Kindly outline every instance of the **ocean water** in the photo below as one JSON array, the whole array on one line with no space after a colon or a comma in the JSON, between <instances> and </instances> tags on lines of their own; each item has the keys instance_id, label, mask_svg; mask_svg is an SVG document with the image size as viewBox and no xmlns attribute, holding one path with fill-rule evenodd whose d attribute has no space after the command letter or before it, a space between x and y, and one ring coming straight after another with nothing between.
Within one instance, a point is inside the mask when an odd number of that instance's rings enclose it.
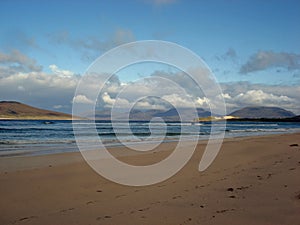
<instances>
[{"instance_id":1,"label":"ocean water","mask_svg":"<svg viewBox=\"0 0 300 225\"><path fill-rule=\"evenodd\" d=\"M93 144L97 137L107 146L117 146L123 143L170 141L174 141L178 140L180 136L187 140L191 137L198 136L200 140L208 139L211 129L211 123L207 122L196 124L187 123L169 122L164 123L160 122L154 122L149 124L148 122L132 122L128 125L122 122L111 123L110 121L96 121L96 123L89 121L74 121L77 133L76 137ZM0 156L35 155L78 151L73 130L72 121L57 121L35 120L0 120ZM300 132L300 123L286 122L236 122L229 121L226 125L225 137L235 137L287 133ZM218 132L218 124L222 128L223 123L216 124L214 132ZM92 127L98 133L93 132Z\"/></svg>"}]
</instances>

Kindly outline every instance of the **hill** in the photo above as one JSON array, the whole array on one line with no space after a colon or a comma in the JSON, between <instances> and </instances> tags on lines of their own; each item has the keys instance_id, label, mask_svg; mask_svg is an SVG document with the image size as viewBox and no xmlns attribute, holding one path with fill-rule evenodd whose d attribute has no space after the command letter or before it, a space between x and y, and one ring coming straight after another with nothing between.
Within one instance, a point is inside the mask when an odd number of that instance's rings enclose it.
<instances>
[{"instance_id":1,"label":"hill","mask_svg":"<svg viewBox=\"0 0 300 225\"><path fill-rule=\"evenodd\" d=\"M135 109L130 112L129 119L132 121L148 121L155 117L159 117L165 120L166 121L180 121L179 114L177 110L174 108L170 108L172 109L164 110L157 110L153 109L147 110L141 110ZM180 109L181 115L181 121L192 121L195 119L193 111L195 109L187 108L182 108ZM95 116L96 120L111 120L110 110L103 110L99 111L96 111ZM197 108L196 111L197 114L196 117L204 117L211 116L211 113L201 108ZM125 120L127 119L126 114L125 114L121 112L119 114L115 115L115 120ZM88 114L83 116L86 117L91 118L93 114L89 113Z\"/></svg>"},{"instance_id":2,"label":"hill","mask_svg":"<svg viewBox=\"0 0 300 225\"><path fill-rule=\"evenodd\" d=\"M35 119L56 120L67 120L72 119L72 116L68 114L53 111L45 110L33 107L19 102L13 101L1 101L0 104L0 119Z\"/></svg>"},{"instance_id":3,"label":"hill","mask_svg":"<svg viewBox=\"0 0 300 225\"><path fill-rule=\"evenodd\" d=\"M296 115L295 114L291 112L281 108L277 107L262 107L258 106L256 107L246 107L236 111L235 111L228 115L231 116L242 118L288 118L293 117Z\"/></svg>"}]
</instances>

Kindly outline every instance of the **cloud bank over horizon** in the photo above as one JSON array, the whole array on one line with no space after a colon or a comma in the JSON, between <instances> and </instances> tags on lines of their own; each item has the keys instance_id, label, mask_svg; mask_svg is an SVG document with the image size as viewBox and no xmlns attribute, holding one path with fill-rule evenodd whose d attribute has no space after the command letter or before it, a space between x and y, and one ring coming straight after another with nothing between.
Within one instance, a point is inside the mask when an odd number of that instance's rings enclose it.
<instances>
[{"instance_id":1,"label":"cloud bank over horizon","mask_svg":"<svg viewBox=\"0 0 300 225\"><path fill-rule=\"evenodd\" d=\"M92 104L93 102L88 96L82 95L74 96L76 87L82 76L71 71L59 68L56 64L49 65L50 73L44 72L35 60L16 50L9 53L0 52L0 68L2 72L0 78L0 92L1 100L14 100L40 107L70 113L73 101L77 103L86 104ZM118 76L113 76L100 95L98 96L97 105L99 109L104 109L111 108L117 100L120 107L129 107L137 96L149 96L138 103L138 107L145 109L167 109L164 104L153 99L153 93L174 106L174 107L185 108L194 106L207 109L209 106L209 101L187 76L180 72L153 71L151 76L138 83L130 82L121 82ZM291 111L300 115L300 101L299 97L300 89L300 84L290 85L272 85L247 82L228 82L220 84L223 92L223 97L226 103L228 112L247 106L277 106ZM174 87L163 80L154 82L157 77L171 80L186 90L187 94L183 95ZM100 84L97 84L91 79L89 89L96 92ZM126 87L127 95L121 97L117 94ZM227 53L234 58L236 53L232 51Z\"/></svg>"}]
</instances>

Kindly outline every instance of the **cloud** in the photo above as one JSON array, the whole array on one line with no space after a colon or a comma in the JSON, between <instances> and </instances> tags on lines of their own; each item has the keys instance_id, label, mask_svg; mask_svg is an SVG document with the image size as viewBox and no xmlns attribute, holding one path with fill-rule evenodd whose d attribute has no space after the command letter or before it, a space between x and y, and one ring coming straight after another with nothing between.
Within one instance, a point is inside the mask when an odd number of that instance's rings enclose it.
<instances>
[{"instance_id":1,"label":"cloud","mask_svg":"<svg viewBox=\"0 0 300 225\"><path fill-rule=\"evenodd\" d=\"M17 90L21 91L25 91L25 88L21 85L20 84L17 88Z\"/></svg>"},{"instance_id":2,"label":"cloud","mask_svg":"<svg viewBox=\"0 0 300 225\"><path fill-rule=\"evenodd\" d=\"M54 74L50 74L43 72L16 72L11 74L7 74L4 76L0 76L0 93L1 99L6 100L13 100L18 101L35 106L42 108L49 109L58 109L52 107L56 105L61 105L66 107L59 109L70 113L71 106L70 102L72 101L74 94L75 89L77 84L79 80L79 76L66 77L62 77L58 75Z\"/></svg>"},{"instance_id":3,"label":"cloud","mask_svg":"<svg viewBox=\"0 0 300 225\"><path fill-rule=\"evenodd\" d=\"M153 110L151 109L158 110L165 110L171 107L170 103L166 101L156 97L150 96L147 97L142 99L138 101L135 105L135 109L139 109L146 110L144 109Z\"/></svg>"},{"instance_id":4,"label":"cloud","mask_svg":"<svg viewBox=\"0 0 300 225\"><path fill-rule=\"evenodd\" d=\"M2 35L1 39L2 43L1 43L4 48L7 49L15 48L20 49L23 51L34 48L35 49L41 49L39 45L37 43L35 39L35 38L28 36L28 34L22 30L20 29L11 28L10 30L6 30L6 32L2 33Z\"/></svg>"},{"instance_id":5,"label":"cloud","mask_svg":"<svg viewBox=\"0 0 300 225\"><path fill-rule=\"evenodd\" d=\"M119 45L134 41L136 41L132 30L119 28L114 31L108 38L104 40L105 39L95 36L88 37L82 38L76 38L72 37L68 31L64 31L49 35L50 42L61 45L66 45L70 47L75 50L80 52L82 56L80 57L85 61L89 61L93 60L105 51L106 51Z\"/></svg>"},{"instance_id":6,"label":"cloud","mask_svg":"<svg viewBox=\"0 0 300 225\"><path fill-rule=\"evenodd\" d=\"M300 84L290 85L277 85L255 84L247 82L241 82L225 83L221 84L223 95L214 97L216 101L211 101L188 75L180 71L176 72L155 71L151 76L136 82L121 83L117 76L112 76L110 80L103 87L99 95L97 103L97 109L102 109L111 107L117 103L117 108L130 107L135 103L135 107L142 109L166 109L170 108L170 104L179 108L193 107L217 107L217 104L210 106L211 102L217 103L223 99L221 97L225 99L228 112L250 105L275 106L281 107L300 115ZM59 110L70 113L72 106L72 102L87 104L93 104L92 97L97 92L102 85L100 78L101 74L90 73L89 76L84 78L84 93L79 93L75 98L74 95L77 85L82 76L61 68L54 64L50 65L51 73L41 72L37 62L18 51L14 51L9 54L0 53L0 95L2 100L15 100L43 108ZM210 82L204 76L200 84L209 87ZM22 65L20 69L14 69L16 65ZM199 76L203 76L200 70Z\"/></svg>"},{"instance_id":7,"label":"cloud","mask_svg":"<svg viewBox=\"0 0 300 225\"><path fill-rule=\"evenodd\" d=\"M56 109L60 109L64 107L61 105L54 105L53 108Z\"/></svg>"},{"instance_id":8,"label":"cloud","mask_svg":"<svg viewBox=\"0 0 300 225\"><path fill-rule=\"evenodd\" d=\"M293 99L283 95L278 96L271 93L267 93L261 90L249 90L244 93L241 93L234 97L235 102L237 103L241 103L249 105L265 105L272 106L285 103L292 103L293 101Z\"/></svg>"},{"instance_id":9,"label":"cloud","mask_svg":"<svg viewBox=\"0 0 300 225\"><path fill-rule=\"evenodd\" d=\"M228 50L226 52L221 55L216 55L215 58L217 61L226 61L230 60L231 61L236 62L238 56L236 50L233 48L228 48Z\"/></svg>"},{"instance_id":10,"label":"cloud","mask_svg":"<svg viewBox=\"0 0 300 225\"><path fill-rule=\"evenodd\" d=\"M237 53L236 52L233 48L229 48L225 54L223 55L226 57L232 58L236 58L237 57Z\"/></svg>"},{"instance_id":11,"label":"cloud","mask_svg":"<svg viewBox=\"0 0 300 225\"><path fill-rule=\"evenodd\" d=\"M205 97L201 98L199 97L198 99L197 97L196 104L198 107L203 107L208 108L209 106L209 99Z\"/></svg>"},{"instance_id":12,"label":"cloud","mask_svg":"<svg viewBox=\"0 0 300 225\"><path fill-rule=\"evenodd\" d=\"M279 67L285 68L289 70L296 70L300 69L300 55L298 54L282 52L277 53L272 51L260 51L251 56L245 64L241 66L240 71L241 74L246 74L252 72L258 71L265 70L270 68Z\"/></svg>"},{"instance_id":13,"label":"cloud","mask_svg":"<svg viewBox=\"0 0 300 225\"><path fill-rule=\"evenodd\" d=\"M272 106L278 106L294 112L300 114L300 85L279 85L253 84L249 82L237 82L220 84L223 91L222 96L216 96L211 102L197 86L193 81L181 72L168 74L164 72L156 71L154 75L142 81L133 84L129 83L121 85L117 79L113 82L114 86L114 92L109 92L109 88L105 89L110 97L106 99L106 103L113 101L116 99L118 91L123 90L121 98L126 100L130 103L143 96L148 96L137 104L137 106L146 108L167 109L168 106L149 96L155 96L162 99L179 108L192 107L202 107L207 109L208 107L217 108L220 101L225 100L228 113L229 112L249 105ZM184 89L186 93L184 93L173 84L174 83L180 84L180 87ZM125 108L126 104L123 105ZM163 78L162 80L159 76Z\"/></svg>"},{"instance_id":14,"label":"cloud","mask_svg":"<svg viewBox=\"0 0 300 225\"><path fill-rule=\"evenodd\" d=\"M54 33L48 34L49 40L50 42L58 44L66 44L64 43L69 42L70 36L69 32L65 30L63 31L62 31Z\"/></svg>"},{"instance_id":15,"label":"cloud","mask_svg":"<svg viewBox=\"0 0 300 225\"><path fill-rule=\"evenodd\" d=\"M297 114L300 114L300 95L299 97L300 89L300 85L295 85L291 86L285 85L272 85L258 84L254 84L247 82L234 82L232 83L225 83L221 84L223 91L223 96L227 106L228 112L247 106L274 106L281 107L288 110L292 111Z\"/></svg>"},{"instance_id":16,"label":"cloud","mask_svg":"<svg viewBox=\"0 0 300 225\"><path fill-rule=\"evenodd\" d=\"M2 75L8 75L13 73L22 72L39 72L42 70L42 66L38 65L36 61L17 50L13 50L9 53L6 53L0 52L0 71Z\"/></svg>"},{"instance_id":17,"label":"cloud","mask_svg":"<svg viewBox=\"0 0 300 225\"><path fill-rule=\"evenodd\" d=\"M88 98L84 95L78 95L74 97L73 100L74 103L89 104L93 104L93 101Z\"/></svg>"},{"instance_id":18,"label":"cloud","mask_svg":"<svg viewBox=\"0 0 300 225\"><path fill-rule=\"evenodd\" d=\"M70 77L74 75L74 72L68 70L64 70L60 69L54 64L50 65L49 67L53 73L59 76L64 77Z\"/></svg>"},{"instance_id":19,"label":"cloud","mask_svg":"<svg viewBox=\"0 0 300 225\"><path fill-rule=\"evenodd\" d=\"M102 94L102 99L104 103L109 105L112 106L115 102L116 100L111 98L109 94L106 92L104 92L103 96Z\"/></svg>"},{"instance_id":20,"label":"cloud","mask_svg":"<svg viewBox=\"0 0 300 225\"><path fill-rule=\"evenodd\" d=\"M165 95L161 98L166 101L172 105L173 107L184 108L194 108L195 106L195 101L193 101L191 96L182 96L176 93L171 93L173 94Z\"/></svg>"}]
</instances>

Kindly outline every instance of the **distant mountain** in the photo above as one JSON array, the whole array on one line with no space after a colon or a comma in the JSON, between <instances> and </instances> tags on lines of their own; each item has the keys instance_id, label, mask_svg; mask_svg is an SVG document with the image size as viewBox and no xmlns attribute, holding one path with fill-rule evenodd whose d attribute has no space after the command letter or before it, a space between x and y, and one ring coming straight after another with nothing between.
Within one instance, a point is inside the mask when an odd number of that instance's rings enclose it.
<instances>
[{"instance_id":1,"label":"distant mountain","mask_svg":"<svg viewBox=\"0 0 300 225\"><path fill-rule=\"evenodd\" d=\"M293 117L294 120L296 120L300 121L300 115Z\"/></svg>"},{"instance_id":2,"label":"distant mountain","mask_svg":"<svg viewBox=\"0 0 300 225\"><path fill-rule=\"evenodd\" d=\"M130 112L129 119L131 120L135 120L148 121L155 117L159 117L156 115L159 115L163 113L165 111L163 110L149 109L151 110L133 110Z\"/></svg>"},{"instance_id":3,"label":"distant mountain","mask_svg":"<svg viewBox=\"0 0 300 225\"><path fill-rule=\"evenodd\" d=\"M178 110L174 108L172 108L166 111L154 114L155 117L160 117L166 120L167 121L192 121L195 119L201 117L206 117L211 116L211 112L209 111L207 111L201 108L196 108L196 112L195 113L195 109L191 108L179 108ZM179 113L181 114L179 118Z\"/></svg>"},{"instance_id":4,"label":"distant mountain","mask_svg":"<svg viewBox=\"0 0 300 225\"><path fill-rule=\"evenodd\" d=\"M166 121L192 121L195 119L193 115L195 114L194 109L190 108L183 108L179 109L181 114L181 119L179 118L179 114L177 110L174 108L170 108L172 109L164 110L158 110L154 109L146 110L136 110L136 109L131 111L129 117L130 120L143 121L148 121L155 117L159 117L165 120ZM109 120L111 119L110 110L102 110L100 111L96 111L95 116L96 120ZM196 111L196 117L206 117L211 116L211 113L201 108L197 108ZM127 119L127 115L121 112L114 117L115 120L125 120ZM86 115L86 117L90 117L92 116Z\"/></svg>"},{"instance_id":5,"label":"distant mountain","mask_svg":"<svg viewBox=\"0 0 300 225\"><path fill-rule=\"evenodd\" d=\"M228 115L231 116L242 118L288 118L293 117L296 115L295 114L291 112L281 108L277 107L262 107L258 106L256 107L246 107L236 111L235 111Z\"/></svg>"},{"instance_id":6,"label":"distant mountain","mask_svg":"<svg viewBox=\"0 0 300 225\"><path fill-rule=\"evenodd\" d=\"M53 111L45 110L33 107L19 102L13 101L1 101L0 104L0 119L30 119L61 120L65 120L72 119L72 116L68 114Z\"/></svg>"}]
</instances>

